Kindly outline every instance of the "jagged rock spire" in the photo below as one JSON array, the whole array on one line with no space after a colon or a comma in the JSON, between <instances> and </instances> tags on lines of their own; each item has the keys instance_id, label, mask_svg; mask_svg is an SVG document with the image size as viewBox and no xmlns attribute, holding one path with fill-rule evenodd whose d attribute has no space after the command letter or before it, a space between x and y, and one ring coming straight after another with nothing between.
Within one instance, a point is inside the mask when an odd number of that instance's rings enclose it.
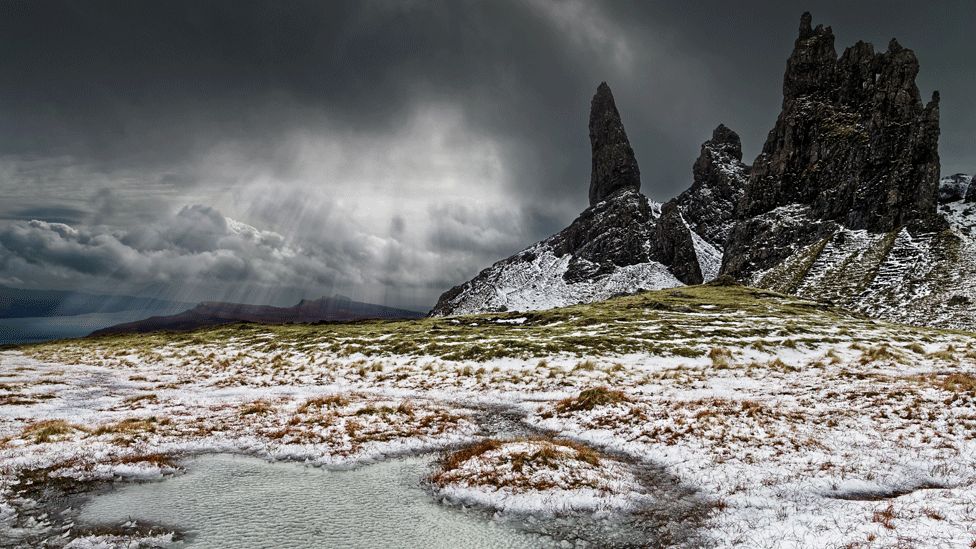
<instances>
[{"instance_id":1,"label":"jagged rock spire","mask_svg":"<svg viewBox=\"0 0 976 549\"><path fill-rule=\"evenodd\" d=\"M702 144L700 154L693 166L693 182L691 187L673 199L690 227L710 244L720 250L724 247L735 218L735 211L747 182L749 168L741 162L742 156L741 141L738 134L721 123L713 132L711 139Z\"/></svg>"},{"instance_id":2,"label":"jagged rock spire","mask_svg":"<svg viewBox=\"0 0 976 549\"><path fill-rule=\"evenodd\" d=\"M737 133L724 125L720 123L713 131L711 139L702 145L703 152L707 148L722 152L740 162L742 158L741 139Z\"/></svg>"},{"instance_id":3,"label":"jagged rock spire","mask_svg":"<svg viewBox=\"0 0 976 549\"><path fill-rule=\"evenodd\" d=\"M592 153L592 162L591 181L589 191L589 201L591 206L596 204L622 189L640 190L640 176L639 167L625 131L611 91L605 81L598 88L591 102L591 109L589 123L589 131Z\"/></svg>"},{"instance_id":4,"label":"jagged rock spire","mask_svg":"<svg viewBox=\"0 0 976 549\"><path fill-rule=\"evenodd\" d=\"M794 45L794 49L788 61L783 87L784 103L797 97L835 88L837 77L836 61L837 56L834 44L834 36L831 28L822 25L812 28L812 15L806 11L801 17L799 33Z\"/></svg>"},{"instance_id":5,"label":"jagged rock spire","mask_svg":"<svg viewBox=\"0 0 976 549\"><path fill-rule=\"evenodd\" d=\"M774 225L759 217L791 204L806 209L809 226L834 223L850 229L884 233L911 224L937 223L939 110L937 92L928 104L923 104L915 80L920 65L913 51L892 40L886 52L876 52L871 44L859 41L837 58L831 27L813 26L810 13L802 14L799 32L785 72L783 109L752 169L737 214L741 220L755 220L735 228L725 255L724 273L739 277L771 267L796 247L809 244L822 236L815 230L798 231L795 239L778 251L754 243L773 241Z\"/></svg>"}]
</instances>

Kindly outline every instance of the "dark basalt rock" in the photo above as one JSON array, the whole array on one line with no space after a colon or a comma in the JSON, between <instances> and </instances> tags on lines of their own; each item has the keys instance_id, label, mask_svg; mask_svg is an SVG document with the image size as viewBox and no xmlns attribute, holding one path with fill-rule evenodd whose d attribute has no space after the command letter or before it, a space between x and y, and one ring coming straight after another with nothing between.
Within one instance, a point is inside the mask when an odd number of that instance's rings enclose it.
<instances>
[{"instance_id":1,"label":"dark basalt rock","mask_svg":"<svg viewBox=\"0 0 976 549\"><path fill-rule=\"evenodd\" d=\"M711 139L702 144L700 154L693 167L693 185L672 201L677 207L692 230L718 249L723 250L735 221L735 211L747 182L749 167L743 163L740 137L733 131L721 124L713 131Z\"/></svg>"},{"instance_id":2,"label":"dark basalt rock","mask_svg":"<svg viewBox=\"0 0 976 549\"><path fill-rule=\"evenodd\" d=\"M692 285L703 283L704 279L693 241L690 229L682 217L679 207L673 201L662 206L661 215L655 228L654 237L654 243L657 251L656 259L663 264L671 266L671 271L677 279L686 284Z\"/></svg>"},{"instance_id":3,"label":"dark basalt rock","mask_svg":"<svg viewBox=\"0 0 976 549\"><path fill-rule=\"evenodd\" d=\"M626 190L585 210L570 226L553 236L550 241L555 255L561 257L571 253L572 258L564 278L567 282L578 282L611 273L618 267L647 262L654 259L652 251L647 245L653 233L654 225L657 219L645 196L633 190Z\"/></svg>"},{"instance_id":4,"label":"dark basalt rock","mask_svg":"<svg viewBox=\"0 0 976 549\"><path fill-rule=\"evenodd\" d=\"M808 206L798 204L762 214L737 223L733 229L724 255L723 272L742 273L752 273L764 271L778 265L782 260L834 233L839 225L835 222L814 219Z\"/></svg>"},{"instance_id":5,"label":"dark basalt rock","mask_svg":"<svg viewBox=\"0 0 976 549\"><path fill-rule=\"evenodd\" d=\"M976 203L976 175L973 175L971 180L967 193L964 199L966 203Z\"/></svg>"},{"instance_id":6,"label":"dark basalt rock","mask_svg":"<svg viewBox=\"0 0 976 549\"><path fill-rule=\"evenodd\" d=\"M801 17L800 31L784 77L782 111L753 167L736 215L741 225L733 231L723 265L723 273L746 279L758 265L776 260L753 261L754 254L769 256L769 251L753 244L768 240L768 235L753 233L764 225L750 223L750 219L792 204L806 205L810 221L833 221L847 228L883 232L909 225L922 227L939 222L936 210L939 181L939 157L937 149L939 132L938 93L924 106L915 82L919 66L915 53L892 40L886 52L876 53L870 43L858 42L838 58L834 49L834 37L829 27L813 27L809 13Z\"/></svg>"},{"instance_id":7,"label":"dark basalt rock","mask_svg":"<svg viewBox=\"0 0 976 549\"><path fill-rule=\"evenodd\" d=\"M628 139L609 86L603 81L592 99L589 123L589 132L592 154L592 163L591 180L589 191L589 202L591 206L624 189L640 190L640 171L632 148Z\"/></svg>"}]
</instances>

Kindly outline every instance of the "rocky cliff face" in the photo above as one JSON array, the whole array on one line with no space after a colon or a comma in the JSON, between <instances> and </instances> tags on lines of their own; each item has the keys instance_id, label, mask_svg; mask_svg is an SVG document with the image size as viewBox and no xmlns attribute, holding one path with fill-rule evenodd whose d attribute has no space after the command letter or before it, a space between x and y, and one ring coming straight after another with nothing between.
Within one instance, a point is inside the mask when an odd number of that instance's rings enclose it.
<instances>
[{"instance_id":1,"label":"rocky cliff face","mask_svg":"<svg viewBox=\"0 0 976 549\"><path fill-rule=\"evenodd\" d=\"M738 222L730 235L722 271L744 280L790 256L797 248L816 242L825 224L878 233L909 225L915 228L930 227L939 220L936 213L939 173L938 139L939 133L938 93L924 106L914 80L919 68L915 54L892 40L885 52L876 53L871 44L859 42L837 57L831 28L812 27L810 14L802 15L799 34L785 71L783 109L754 164L738 208ZM774 220L787 214L803 214L797 223L811 225L811 231L796 230L789 240L763 232L780 230ZM753 241L776 243L773 249L752 246Z\"/></svg>"},{"instance_id":2,"label":"rocky cliff face","mask_svg":"<svg viewBox=\"0 0 976 549\"><path fill-rule=\"evenodd\" d=\"M593 157L588 208L565 229L509 258L500 261L484 270L473 279L444 293L432 311L433 316L504 310L533 310L604 299L622 293L702 283L704 263L711 276L716 275L720 254L691 231L676 206L653 203L640 193L640 172L609 87L603 82L592 99L589 129Z\"/></svg>"},{"instance_id":3,"label":"rocky cliff face","mask_svg":"<svg viewBox=\"0 0 976 549\"><path fill-rule=\"evenodd\" d=\"M964 198L975 193L970 177L960 174L938 180L938 93L924 106L914 81L919 65L914 53L892 40L885 52L876 53L871 45L859 41L837 58L830 28L812 27L809 14L803 14L798 37L785 74L783 110L752 168L724 254L723 271L748 284L835 303L878 317L905 322L976 330L976 212Z\"/></svg>"},{"instance_id":4,"label":"rocky cliff face","mask_svg":"<svg viewBox=\"0 0 976 549\"><path fill-rule=\"evenodd\" d=\"M749 169L742 161L741 141L737 133L721 124L713 132L711 139L702 144L700 155L693 165L693 182L690 188L675 198L673 202L693 231L719 250L724 249L735 221L735 212L737 204L741 198L748 179Z\"/></svg>"}]
</instances>

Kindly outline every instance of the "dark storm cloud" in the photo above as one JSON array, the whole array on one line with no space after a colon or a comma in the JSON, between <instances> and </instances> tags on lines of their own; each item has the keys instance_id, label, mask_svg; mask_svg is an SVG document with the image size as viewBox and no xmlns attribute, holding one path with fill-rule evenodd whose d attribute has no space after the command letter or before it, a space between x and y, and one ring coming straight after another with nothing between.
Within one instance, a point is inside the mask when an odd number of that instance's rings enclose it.
<instances>
[{"instance_id":1,"label":"dark storm cloud","mask_svg":"<svg viewBox=\"0 0 976 549\"><path fill-rule=\"evenodd\" d=\"M567 224L585 204L590 163L586 123L590 96L602 79L610 82L642 168L644 192L662 201L687 187L699 145L720 121L741 133L748 162L755 156L779 109L783 72L802 10L835 29L838 50L862 38L882 49L892 35L918 52L922 92L942 91L942 158L946 171L975 171L976 79L970 29L976 7L971 1L924 3L904 1L610 2L519 0L488 2L349 1L307 2L182 1L142 2L100 0L85 2L0 2L0 177L1 219L64 222L79 231L123 232L131 241L166 218L179 217L185 204L206 204L282 237L287 245L316 256L336 280L398 304L428 305L439 291ZM152 237L191 253L223 230L206 224L206 211L183 224L202 231L199 243L154 233ZM222 273L243 273L228 264Z\"/></svg>"},{"instance_id":2,"label":"dark storm cloud","mask_svg":"<svg viewBox=\"0 0 976 549\"><path fill-rule=\"evenodd\" d=\"M5 218L11 220L27 220L42 219L58 223L76 223L84 220L87 216L89 212L77 208L41 205L36 206L29 206L15 209L5 213Z\"/></svg>"},{"instance_id":3,"label":"dark storm cloud","mask_svg":"<svg viewBox=\"0 0 976 549\"><path fill-rule=\"evenodd\" d=\"M79 229L63 224L36 220L11 224L0 228L0 246L6 272L23 280L42 280L53 284L59 280L80 281L87 277L113 279L145 285L155 283L272 283L297 286L330 282L335 273L318 260L308 258L286 244L282 236L230 220L209 206L193 205L184 208L175 215L126 231Z\"/></svg>"}]
</instances>

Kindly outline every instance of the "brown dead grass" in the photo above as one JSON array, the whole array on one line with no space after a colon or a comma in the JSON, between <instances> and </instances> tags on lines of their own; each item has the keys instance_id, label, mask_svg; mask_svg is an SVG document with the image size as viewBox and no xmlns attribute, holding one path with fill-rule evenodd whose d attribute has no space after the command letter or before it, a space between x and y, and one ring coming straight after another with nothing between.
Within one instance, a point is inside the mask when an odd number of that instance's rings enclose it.
<instances>
[{"instance_id":1,"label":"brown dead grass","mask_svg":"<svg viewBox=\"0 0 976 549\"><path fill-rule=\"evenodd\" d=\"M473 484L498 488L507 487L523 490L544 490L554 488L556 484L531 478L531 471L542 469L554 469L571 462L580 462L599 467L602 460L600 454L591 448L572 441L539 437L502 440L486 439L451 453L442 459L439 471L429 478L435 484L442 485L458 480L451 472L458 469L471 460L476 459L491 451L501 449L507 444L533 442L534 449L530 451L517 451L500 455L497 459L508 463L515 477L503 473L504 467L486 467L473 478L465 478L464 481ZM525 477L517 476L523 473L530 475ZM591 486L584 483L576 487Z\"/></svg>"},{"instance_id":2,"label":"brown dead grass","mask_svg":"<svg viewBox=\"0 0 976 549\"><path fill-rule=\"evenodd\" d=\"M240 413L241 416L252 415L261 415L266 414L274 410L273 406L266 400L256 400L252 402L241 406Z\"/></svg>"},{"instance_id":3,"label":"brown dead grass","mask_svg":"<svg viewBox=\"0 0 976 549\"><path fill-rule=\"evenodd\" d=\"M129 464L148 463L157 467L176 468L177 464L173 458L167 455L159 453L153 453L149 454L140 454L123 456L114 460L114 463L121 464Z\"/></svg>"},{"instance_id":4,"label":"brown dead grass","mask_svg":"<svg viewBox=\"0 0 976 549\"><path fill-rule=\"evenodd\" d=\"M561 400L555 404L555 408L558 413L565 413L579 411L588 411L600 406L631 402L631 400L624 392L617 390L612 390L604 386L582 390L577 397L573 397Z\"/></svg>"},{"instance_id":5,"label":"brown dead grass","mask_svg":"<svg viewBox=\"0 0 976 549\"><path fill-rule=\"evenodd\" d=\"M155 417L147 418L128 418L117 422L99 426L92 433L93 435L112 434L134 434L144 432L155 432L158 425L170 423L168 420L159 420Z\"/></svg>"},{"instance_id":6,"label":"brown dead grass","mask_svg":"<svg viewBox=\"0 0 976 549\"><path fill-rule=\"evenodd\" d=\"M325 396L315 397L308 400L297 408L296 413L304 413L325 408L336 408L345 406L349 403L349 399L342 395L335 394Z\"/></svg>"},{"instance_id":7,"label":"brown dead grass","mask_svg":"<svg viewBox=\"0 0 976 549\"><path fill-rule=\"evenodd\" d=\"M158 396L152 393L129 397L124 399L124 403L131 405L142 403L157 403L159 400Z\"/></svg>"},{"instance_id":8,"label":"brown dead grass","mask_svg":"<svg viewBox=\"0 0 976 549\"><path fill-rule=\"evenodd\" d=\"M708 356L711 361L714 368L719 369L726 369L730 367L732 362L733 357L732 352L728 348L714 347L709 351Z\"/></svg>"},{"instance_id":9,"label":"brown dead grass","mask_svg":"<svg viewBox=\"0 0 976 549\"><path fill-rule=\"evenodd\" d=\"M940 379L939 384L945 390L956 393L968 393L972 394L976 393L976 376L966 373L954 373Z\"/></svg>"},{"instance_id":10,"label":"brown dead grass","mask_svg":"<svg viewBox=\"0 0 976 549\"><path fill-rule=\"evenodd\" d=\"M68 422L64 420L57 419L53 420L46 420L30 424L23 430L22 435L24 438L31 439L35 442L40 443L44 443L52 441L55 437L86 431L83 427Z\"/></svg>"},{"instance_id":11,"label":"brown dead grass","mask_svg":"<svg viewBox=\"0 0 976 549\"><path fill-rule=\"evenodd\" d=\"M454 470L461 466L464 463L473 458L501 447L502 442L494 439L485 439L475 444L468 446L454 452L447 454L441 463L441 468L442 472Z\"/></svg>"},{"instance_id":12,"label":"brown dead grass","mask_svg":"<svg viewBox=\"0 0 976 549\"><path fill-rule=\"evenodd\" d=\"M885 528L891 530L895 529L894 521L895 517L894 507L893 504L889 504L886 508L880 511L875 511L873 515L872 521L880 524Z\"/></svg>"}]
</instances>

